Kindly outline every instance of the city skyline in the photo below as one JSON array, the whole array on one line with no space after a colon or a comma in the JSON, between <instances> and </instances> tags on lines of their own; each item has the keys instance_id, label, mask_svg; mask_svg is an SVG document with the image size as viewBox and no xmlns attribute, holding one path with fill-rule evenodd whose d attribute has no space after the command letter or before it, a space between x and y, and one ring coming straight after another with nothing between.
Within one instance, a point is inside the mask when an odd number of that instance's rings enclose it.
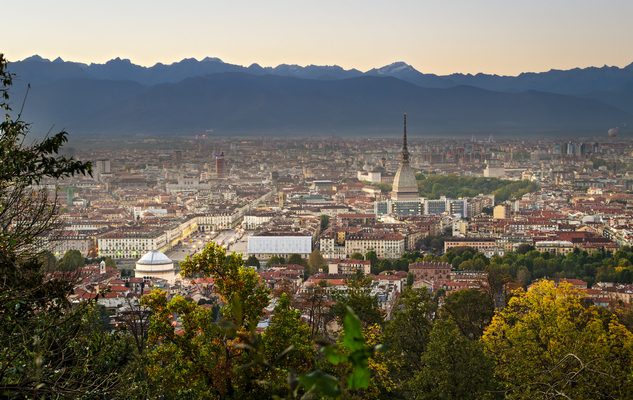
<instances>
[{"instance_id":1,"label":"city skyline","mask_svg":"<svg viewBox=\"0 0 633 400\"><path fill-rule=\"evenodd\" d=\"M322 2L313 5L279 1L256 4L234 4L187 2L179 8L169 7L164 3L137 2L128 4L116 1L103 5L94 5L73 1L52 4L36 1L14 3L5 8L7 15L17 16L5 22L6 29L14 37L3 50L10 60L19 60L34 54L53 59L57 57L78 62L101 63L116 57L127 58L140 65L149 66L159 62L168 64L186 58L218 57L227 62L243 65L257 63L266 67L280 64L317 65L337 65L364 70L389 64L395 61L404 61L423 72L440 74L481 72L505 75L603 65L625 66L633 61L633 38L627 34L626 16L633 12L633 4L622 1L561 1L554 4L542 1L511 5L495 0L481 2L399 2L397 6L375 2ZM28 23L29 29L27 33L22 29Z\"/></svg>"}]
</instances>

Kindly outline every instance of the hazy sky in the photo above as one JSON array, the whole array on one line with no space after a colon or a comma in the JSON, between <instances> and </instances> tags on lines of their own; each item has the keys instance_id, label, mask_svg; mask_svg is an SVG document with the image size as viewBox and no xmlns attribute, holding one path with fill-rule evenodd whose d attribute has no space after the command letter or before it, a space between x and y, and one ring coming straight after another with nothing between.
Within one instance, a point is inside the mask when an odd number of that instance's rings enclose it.
<instances>
[{"instance_id":1,"label":"hazy sky","mask_svg":"<svg viewBox=\"0 0 633 400\"><path fill-rule=\"evenodd\" d=\"M158 62L169 63L187 57L215 56L232 63L246 65L256 62L265 66L287 63L300 64L334 64L363 70L401 60L408 62L421 71L444 74L454 72L483 72L505 74L577 67L611 65L623 66L633 62L633 0L336 0L303 1L299 0L253 1L163 0L7 0L2 6L2 28L0 50L12 61L36 54L46 57L86 62L101 62L119 56L145 66Z\"/></svg>"}]
</instances>

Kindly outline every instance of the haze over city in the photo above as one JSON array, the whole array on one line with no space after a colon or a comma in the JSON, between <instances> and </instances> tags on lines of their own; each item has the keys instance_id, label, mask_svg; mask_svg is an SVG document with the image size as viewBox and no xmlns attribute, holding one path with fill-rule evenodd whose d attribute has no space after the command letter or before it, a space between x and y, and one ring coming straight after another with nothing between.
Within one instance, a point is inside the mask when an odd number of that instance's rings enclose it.
<instances>
[{"instance_id":1,"label":"haze over city","mask_svg":"<svg viewBox=\"0 0 633 400\"><path fill-rule=\"evenodd\" d=\"M629 33L633 4L628 1L354 1L180 2L15 1L2 6L0 57L0 363L0 399L266 399L483 400L631 399L633 376L633 36Z\"/></svg>"}]
</instances>

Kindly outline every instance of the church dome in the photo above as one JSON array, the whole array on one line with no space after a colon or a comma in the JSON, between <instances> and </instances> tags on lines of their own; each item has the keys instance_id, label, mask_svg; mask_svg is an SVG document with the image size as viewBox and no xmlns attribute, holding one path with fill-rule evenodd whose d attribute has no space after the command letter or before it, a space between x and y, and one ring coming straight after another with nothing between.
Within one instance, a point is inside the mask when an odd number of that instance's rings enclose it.
<instances>
[{"instance_id":1,"label":"church dome","mask_svg":"<svg viewBox=\"0 0 633 400\"><path fill-rule=\"evenodd\" d=\"M173 266L173 261L167 257L164 253L156 250L152 250L147 253L140 258L137 262L137 264L142 265L157 265L172 264Z\"/></svg>"},{"instance_id":2,"label":"church dome","mask_svg":"<svg viewBox=\"0 0 633 400\"><path fill-rule=\"evenodd\" d=\"M414 200L418 198L418 188L414 170L408 163L402 163L399 167L395 175L393 183L392 192L394 200Z\"/></svg>"},{"instance_id":3,"label":"church dome","mask_svg":"<svg viewBox=\"0 0 633 400\"><path fill-rule=\"evenodd\" d=\"M158 278L163 279L171 284L175 283L176 275L174 266L174 262L163 253L155 250L147 253L136 262L135 271L135 277L146 279L151 278Z\"/></svg>"}]
</instances>

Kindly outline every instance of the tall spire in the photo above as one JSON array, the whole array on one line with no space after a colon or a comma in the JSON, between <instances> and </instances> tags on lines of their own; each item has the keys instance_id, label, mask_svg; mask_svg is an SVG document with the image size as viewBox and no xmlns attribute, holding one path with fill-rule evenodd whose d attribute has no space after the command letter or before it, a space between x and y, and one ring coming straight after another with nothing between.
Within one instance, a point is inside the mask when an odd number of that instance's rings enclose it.
<instances>
[{"instance_id":1,"label":"tall spire","mask_svg":"<svg viewBox=\"0 0 633 400\"><path fill-rule=\"evenodd\" d=\"M409 154L407 144L407 115L408 114L404 113L404 126L403 141L403 145L401 154L402 162L404 163L408 163L409 161Z\"/></svg>"}]
</instances>

